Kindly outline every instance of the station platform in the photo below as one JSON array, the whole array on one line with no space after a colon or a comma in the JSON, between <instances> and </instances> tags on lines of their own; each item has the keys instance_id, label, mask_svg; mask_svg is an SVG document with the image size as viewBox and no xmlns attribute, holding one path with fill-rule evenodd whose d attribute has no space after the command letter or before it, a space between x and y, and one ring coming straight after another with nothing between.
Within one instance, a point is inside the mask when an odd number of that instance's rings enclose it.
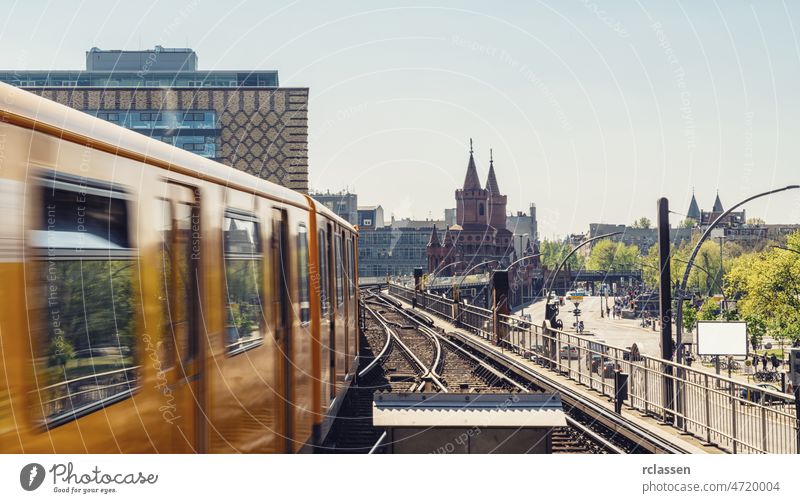
<instances>
[{"instance_id":1,"label":"station platform","mask_svg":"<svg viewBox=\"0 0 800 503\"><path fill-rule=\"evenodd\" d=\"M558 385L578 394L593 404L601 407L614 414L614 403L607 397L556 372L545 369L531 361L515 353L493 345L481 337L468 332L441 318L421 310L416 310L432 319L436 327L456 336L473 347L478 347L484 349L488 352L502 353L504 359L526 369L529 374L550 381L556 381ZM671 425L662 423L655 417L643 415L638 411L623 406L621 416L645 431L667 440L687 453L694 454L725 454L723 450L713 445L707 445L700 440L688 434L683 433ZM399 297L391 296L394 300L398 302L405 308L411 310L411 305Z\"/></svg>"}]
</instances>

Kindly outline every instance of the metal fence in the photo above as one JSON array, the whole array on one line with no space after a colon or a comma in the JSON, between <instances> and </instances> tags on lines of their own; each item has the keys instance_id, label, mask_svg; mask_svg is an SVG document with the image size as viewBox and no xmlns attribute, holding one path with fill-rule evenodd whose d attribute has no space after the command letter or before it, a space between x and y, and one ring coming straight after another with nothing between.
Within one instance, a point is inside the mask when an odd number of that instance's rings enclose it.
<instances>
[{"instance_id":1,"label":"metal fence","mask_svg":"<svg viewBox=\"0 0 800 503\"><path fill-rule=\"evenodd\" d=\"M615 396L615 374L621 371L629 376L628 405L634 409L673 425L684 432L732 453L797 453L797 418L793 396L768 390L691 367L654 357L642 355L584 336L546 328L514 316L498 316L497 331L493 327L491 310L460 304L454 308L452 300L436 297L435 308L428 307L429 293L418 292L418 306L440 316L490 341L498 340L500 344L541 367L551 370L611 398ZM397 285L389 285L390 293L411 302L413 290ZM449 310L441 306L447 300Z\"/></svg>"}]
</instances>

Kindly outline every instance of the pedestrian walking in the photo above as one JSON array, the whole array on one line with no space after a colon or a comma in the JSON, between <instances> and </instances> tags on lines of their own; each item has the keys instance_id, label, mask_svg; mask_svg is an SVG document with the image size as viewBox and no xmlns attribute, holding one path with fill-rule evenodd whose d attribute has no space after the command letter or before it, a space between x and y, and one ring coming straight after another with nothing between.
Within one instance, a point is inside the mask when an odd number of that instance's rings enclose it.
<instances>
[{"instance_id":1,"label":"pedestrian walking","mask_svg":"<svg viewBox=\"0 0 800 503\"><path fill-rule=\"evenodd\" d=\"M752 359L752 364L754 371L757 371L758 363L758 354L756 353L754 353Z\"/></svg>"},{"instance_id":2,"label":"pedestrian walking","mask_svg":"<svg viewBox=\"0 0 800 503\"><path fill-rule=\"evenodd\" d=\"M761 361L763 368L764 371L767 371L767 368L768 364L766 355L762 355L761 357Z\"/></svg>"},{"instance_id":3,"label":"pedestrian walking","mask_svg":"<svg viewBox=\"0 0 800 503\"><path fill-rule=\"evenodd\" d=\"M774 371L777 371L779 366L779 361L775 353L774 352L771 356L771 363Z\"/></svg>"},{"instance_id":4,"label":"pedestrian walking","mask_svg":"<svg viewBox=\"0 0 800 503\"><path fill-rule=\"evenodd\" d=\"M611 317L611 310L610 306L606 306L606 311L607 317Z\"/></svg>"}]
</instances>

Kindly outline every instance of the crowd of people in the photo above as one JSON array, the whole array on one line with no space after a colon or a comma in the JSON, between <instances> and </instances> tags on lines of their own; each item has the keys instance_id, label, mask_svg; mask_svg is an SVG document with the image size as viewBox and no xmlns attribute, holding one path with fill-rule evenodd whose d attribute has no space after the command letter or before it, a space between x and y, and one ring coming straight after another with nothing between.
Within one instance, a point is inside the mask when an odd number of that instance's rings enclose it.
<instances>
[{"instance_id":1,"label":"crowd of people","mask_svg":"<svg viewBox=\"0 0 800 503\"><path fill-rule=\"evenodd\" d=\"M609 317L615 318L619 318L623 309L629 309L634 310L637 296L641 294L640 287L631 287L619 293L614 298L614 305L612 309L611 306L607 306L606 313Z\"/></svg>"}]
</instances>

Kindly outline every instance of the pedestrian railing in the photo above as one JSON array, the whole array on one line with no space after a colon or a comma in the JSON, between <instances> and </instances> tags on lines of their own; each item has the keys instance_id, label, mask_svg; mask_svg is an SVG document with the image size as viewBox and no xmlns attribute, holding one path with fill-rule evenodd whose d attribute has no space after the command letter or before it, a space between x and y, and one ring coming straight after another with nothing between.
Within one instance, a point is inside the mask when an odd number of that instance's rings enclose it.
<instances>
[{"instance_id":1,"label":"pedestrian railing","mask_svg":"<svg viewBox=\"0 0 800 503\"><path fill-rule=\"evenodd\" d=\"M628 407L672 425L684 432L732 453L798 453L796 405L792 395L769 390L692 367L650 356L632 354L628 349L596 341L590 336L578 335L541 326L514 316L498 315L495 329L491 310L454 302L425 292L418 292L418 307L441 317L489 341L494 341L537 365L562 375L612 399L616 394L615 377L618 371L628 375ZM414 290L398 285L389 285L390 293L411 303L414 296Z\"/></svg>"}]
</instances>

